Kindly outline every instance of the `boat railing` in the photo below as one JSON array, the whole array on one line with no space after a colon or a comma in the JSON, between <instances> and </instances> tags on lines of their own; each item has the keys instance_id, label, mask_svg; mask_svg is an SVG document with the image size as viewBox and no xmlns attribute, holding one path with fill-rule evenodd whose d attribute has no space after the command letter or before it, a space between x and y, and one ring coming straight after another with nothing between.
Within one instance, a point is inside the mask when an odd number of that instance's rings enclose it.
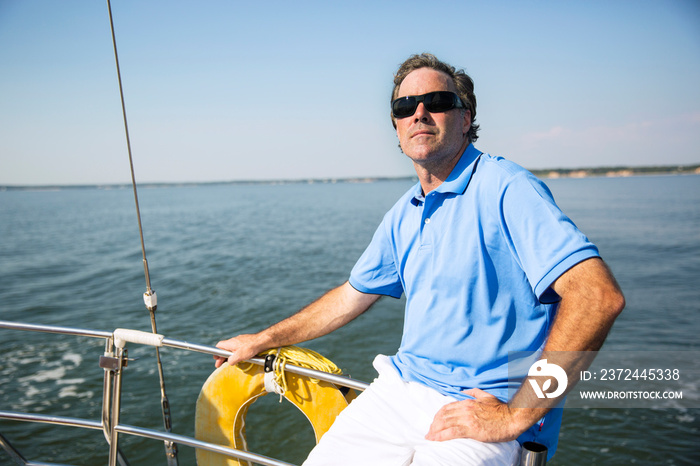
<instances>
[{"instance_id":1,"label":"boat railing","mask_svg":"<svg viewBox=\"0 0 700 466\"><path fill-rule=\"evenodd\" d=\"M126 343L131 343L154 346L163 346L229 358L232 353L218 348L169 338L157 334L125 329L118 329L112 332L77 328L14 322L0 320L0 328L14 330L59 334L102 339L105 341L105 352L100 358L100 365L104 370L102 409L101 419L97 421L78 418L0 410L0 419L59 425L90 429L102 430L110 448L109 459L109 466L129 465L119 449L119 434L137 436L210 451L241 460L268 466L294 466L289 463L254 453L207 442L183 435L123 424L119 422L122 387L122 372L127 366L128 357ZM285 371L325 381L336 385L364 391L366 383L346 377L290 364L285 365ZM20 465L40 464L27 461L13 446L7 439L0 434L0 444L15 462ZM255 357L246 362L260 365L266 364L263 358Z\"/></svg>"}]
</instances>

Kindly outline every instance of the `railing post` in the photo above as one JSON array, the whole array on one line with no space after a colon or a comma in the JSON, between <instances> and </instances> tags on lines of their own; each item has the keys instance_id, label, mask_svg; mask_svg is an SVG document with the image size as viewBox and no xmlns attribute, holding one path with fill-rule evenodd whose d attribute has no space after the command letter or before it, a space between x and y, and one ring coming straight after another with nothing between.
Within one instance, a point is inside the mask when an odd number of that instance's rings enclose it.
<instances>
[{"instance_id":1,"label":"railing post","mask_svg":"<svg viewBox=\"0 0 700 466\"><path fill-rule=\"evenodd\" d=\"M115 427L119 424L122 377L122 369L126 367L127 355L127 349L118 346L114 349L116 354L114 359L115 367L111 369L113 373L112 380L112 408L111 421L109 426L110 432L110 443L109 466L117 466L118 456L118 432Z\"/></svg>"},{"instance_id":2,"label":"railing post","mask_svg":"<svg viewBox=\"0 0 700 466\"><path fill-rule=\"evenodd\" d=\"M103 394L102 405L101 422L106 439L109 443L111 436L111 423L110 419L111 409L111 397L113 377L113 372L108 363L109 361L114 360L114 347L112 337L105 340L105 351L103 356L100 360L100 367L104 368L103 387Z\"/></svg>"}]
</instances>

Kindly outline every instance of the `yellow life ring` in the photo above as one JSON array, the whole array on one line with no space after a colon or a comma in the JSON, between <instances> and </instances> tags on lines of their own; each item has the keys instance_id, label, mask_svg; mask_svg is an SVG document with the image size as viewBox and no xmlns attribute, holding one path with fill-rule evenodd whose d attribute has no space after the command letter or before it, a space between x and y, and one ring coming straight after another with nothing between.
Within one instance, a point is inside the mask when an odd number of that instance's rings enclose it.
<instances>
[{"instance_id":1,"label":"yellow life ring","mask_svg":"<svg viewBox=\"0 0 700 466\"><path fill-rule=\"evenodd\" d=\"M201 390L196 404L195 423L195 439L237 449L247 451L247 445L245 436L246 416L249 407L259 398L269 393L265 386L265 368L256 364L240 364L234 367L224 363L210 375ZM282 387L280 394L294 405L305 415L312 425L317 443L333 423L336 417L357 395L351 390L345 394L333 384L284 371L284 363L289 363L326 371L339 373L334 364L320 355L309 350L295 347L287 347L266 352L261 355L277 353L276 369L278 385ZM198 449L196 453L197 464L203 466L237 466L250 465L247 461L231 458L221 454Z\"/></svg>"}]
</instances>

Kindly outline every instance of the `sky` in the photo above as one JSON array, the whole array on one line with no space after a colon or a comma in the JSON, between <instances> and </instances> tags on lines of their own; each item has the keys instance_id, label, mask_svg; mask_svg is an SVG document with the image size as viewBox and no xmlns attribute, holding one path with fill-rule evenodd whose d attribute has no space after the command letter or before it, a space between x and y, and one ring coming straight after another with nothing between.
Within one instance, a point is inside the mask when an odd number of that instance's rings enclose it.
<instances>
[{"instance_id":1,"label":"sky","mask_svg":"<svg viewBox=\"0 0 700 466\"><path fill-rule=\"evenodd\" d=\"M478 149L507 158L529 169L611 166L683 165L700 163L700 2L696 0L487 1L257 1L217 0L191 1L111 0L136 178L138 183L407 176L414 174L412 163L401 152L388 114L392 79L399 64L413 53L430 52L473 77L477 99ZM0 0L0 185L68 185L129 183L131 177L106 0Z\"/></svg>"}]
</instances>

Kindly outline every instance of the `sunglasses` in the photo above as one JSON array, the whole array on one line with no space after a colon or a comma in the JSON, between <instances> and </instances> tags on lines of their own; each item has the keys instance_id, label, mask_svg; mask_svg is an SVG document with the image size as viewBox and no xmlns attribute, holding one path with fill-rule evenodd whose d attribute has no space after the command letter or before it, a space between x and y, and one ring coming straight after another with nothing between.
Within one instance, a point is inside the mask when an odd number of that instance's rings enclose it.
<instances>
[{"instance_id":1,"label":"sunglasses","mask_svg":"<svg viewBox=\"0 0 700 466\"><path fill-rule=\"evenodd\" d=\"M393 117L399 119L412 116L415 112L420 102L423 102L425 109L432 113L440 113L448 111L454 108L466 108L461 100L455 93L447 91L437 91L417 96L406 96L394 100L391 105Z\"/></svg>"}]
</instances>

